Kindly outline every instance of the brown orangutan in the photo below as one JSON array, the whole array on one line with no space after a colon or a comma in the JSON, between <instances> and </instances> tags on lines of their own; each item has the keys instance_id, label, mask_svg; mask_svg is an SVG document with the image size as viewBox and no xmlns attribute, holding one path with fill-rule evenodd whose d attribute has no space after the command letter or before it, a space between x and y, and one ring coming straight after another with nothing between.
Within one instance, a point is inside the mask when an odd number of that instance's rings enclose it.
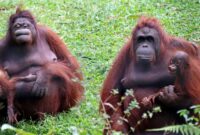
<instances>
[{"instance_id":1,"label":"brown orangutan","mask_svg":"<svg viewBox=\"0 0 200 135\"><path fill-rule=\"evenodd\" d=\"M187 53L180 51L176 53L172 58L169 65L169 71L176 76L175 84L174 88L176 93L179 95L185 95L189 96L194 104L200 104L200 83L199 85L200 79L200 64L199 59L198 59L195 57L190 57Z\"/></svg>"},{"instance_id":2,"label":"brown orangutan","mask_svg":"<svg viewBox=\"0 0 200 135\"><path fill-rule=\"evenodd\" d=\"M30 81L28 80L32 79L36 77L32 75L30 75L23 77L12 77L14 78L10 79L7 73L2 69L0 69L0 96L5 98L7 102L7 108L6 112L7 110L8 122L11 124L17 122L17 118L16 115L18 114L14 113L14 105L15 89L15 85L16 81Z\"/></svg>"},{"instance_id":3,"label":"brown orangutan","mask_svg":"<svg viewBox=\"0 0 200 135\"><path fill-rule=\"evenodd\" d=\"M10 80L6 72L2 69L0 69L0 93L1 93L0 95L4 97L5 97L5 98L7 102L7 109L8 121L10 123L14 123L16 120L16 116L14 112L14 104L13 106L14 100L14 93L15 93L14 89L15 79Z\"/></svg>"},{"instance_id":4,"label":"brown orangutan","mask_svg":"<svg viewBox=\"0 0 200 135\"><path fill-rule=\"evenodd\" d=\"M185 40L170 36L165 33L157 19L153 18L141 17L137 25L133 30L131 39L123 47L119 53L112 66L104 82L103 87L101 93L101 101L100 110L105 113L109 116L108 121L109 128L104 130L104 134L109 134L111 129L125 133L133 133L133 129L135 130L135 134L149 135L150 134L156 134L155 132L153 133L145 132L146 129L157 128L171 124L180 123L184 122L177 115L176 111L182 107L187 107L192 104L190 100L183 102L183 106L178 102L174 104L167 105L169 100L182 102L184 98L180 96L174 96L173 88L171 93L166 92L162 92L162 94L158 96L156 103L161 106L162 112L156 114L150 119L143 119L142 117L143 113L150 109L144 103L145 98L149 97L159 92L161 88L165 87L164 91L168 91L171 90L171 85L173 85L175 80L175 75L171 74L168 70L168 64L171 58L177 50L181 50L188 53L191 56L198 57L198 51L197 47L193 44ZM125 115L124 111L127 110L131 102L136 99L139 104L140 108L131 109L129 115ZM124 96L128 88L134 90L134 96ZM116 92L117 90L118 94L112 94ZM168 96L168 99L164 98ZM159 134L164 134L162 133L156 133ZM137 122L140 121L140 124Z\"/></svg>"},{"instance_id":5,"label":"brown orangutan","mask_svg":"<svg viewBox=\"0 0 200 135\"><path fill-rule=\"evenodd\" d=\"M82 80L82 76L79 65L76 59L72 56L67 47L59 37L58 35L48 28L44 26L37 24L34 18L30 12L26 10L17 9L16 13L10 16L7 33L5 37L0 41L0 65L3 70L7 73L10 79L15 78L21 77L27 79L20 79L15 82L14 91L15 89L15 105L20 114L22 118L27 117L41 118L43 113L55 114L64 110L67 110L72 107L76 105L81 99L83 95L83 88L80 82Z\"/></svg>"}]
</instances>

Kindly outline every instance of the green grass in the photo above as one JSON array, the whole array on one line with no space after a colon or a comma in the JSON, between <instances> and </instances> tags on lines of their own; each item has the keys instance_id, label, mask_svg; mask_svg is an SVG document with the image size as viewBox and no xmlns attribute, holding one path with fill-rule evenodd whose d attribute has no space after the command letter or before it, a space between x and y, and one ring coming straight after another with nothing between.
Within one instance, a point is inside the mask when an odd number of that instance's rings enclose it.
<instances>
[{"instance_id":1,"label":"green grass","mask_svg":"<svg viewBox=\"0 0 200 135\"><path fill-rule=\"evenodd\" d=\"M0 0L0 38L5 35L7 27L7 21L10 15L15 12L16 5L23 4L25 8L31 10L36 17L37 21L50 27L59 34L68 45L71 52L76 56L80 63L84 76L85 98L80 105L72 109L67 113L62 113L56 116L47 116L44 120L39 122L27 121L21 121L16 127L38 134L46 133L50 130L54 131L55 135L62 135L71 134L71 128L76 127L81 135L97 135L102 134L102 130L104 125L104 121L98 111L99 101L99 95L102 83L111 64L117 53L130 35L133 27L136 23L139 16L142 15L154 16L159 19L168 33L193 41L200 42L200 0L139 0L62 0ZM2 134L12 135L14 132L3 132Z\"/></svg>"}]
</instances>

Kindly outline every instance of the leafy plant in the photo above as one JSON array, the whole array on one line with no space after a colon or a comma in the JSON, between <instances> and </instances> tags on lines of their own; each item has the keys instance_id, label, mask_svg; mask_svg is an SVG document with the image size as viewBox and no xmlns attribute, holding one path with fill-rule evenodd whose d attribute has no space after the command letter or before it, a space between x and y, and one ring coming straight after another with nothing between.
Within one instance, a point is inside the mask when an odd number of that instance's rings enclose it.
<instances>
[{"instance_id":1,"label":"leafy plant","mask_svg":"<svg viewBox=\"0 0 200 135\"><path fill-rule=\"evenodd\" d=\"M182 0L178 1L168 0L0 0L0 11L1 15L0 20L0 38L5 35L7 28L7 21L10 15L15 12L16 6L23 3L24 8L32 11L34 15L39 23L47 25L60 35L63 40L68 44L68 48L79 61L84 75L85 98L81 104L67 112L59 113L61 114L55 116L47 115L44 120L38 122L30 121L21 121L15 126L19 129L25 129L27 131L41 135L46 133L52 128L56 135L64 135L72 133L70 127L76 127L80 135L101 135L105 124L104 118L100 117L98 110L100 98L99 94L104 79L116 55L131 33L132 29L138 18L141 15L153 16L159 19L169 33L192 41L199 42L200 40L200 15L199 0ZM13 135L13 133L2 132L3 135Z\"/></svg>"},{"instance_id":2,"label":"leafy plant","mask_svg":"<svg viewBox=\"0 0 200 135\"><path fill-rule=\"evenodd\" d=\"M150 129L146 131L163 131L175 133L181 133L183 135L200 135L200 128L196 126L187 124L183 125L174 125L161 128L157 129Z\"/></svg>"},{"instance_id":3,"label":"leafy plant","mask_svg":"<svg viewBox=\"0 0 200 135\"><path fill-rule=\"evenodd\" d=\"M1 129L2 131L7 130L11 130L15 132L17 133L15 134L22 135L35 135L35 134L28 132L25 131L21 129L16 128L8 124L3 124L1 127Z\"/></svg>"},{"instance_id":4,"label":"leafy plant","mask_svg":"<svg viewBox=\"0 0 200 135\"><path fill-rule=\"evenodd\" d=\"M199 135L200 133L200 105L195 105L190 107L190 110L184 109L180 110L177 112L180 116L184 118L187 124L179 125L166 126L166 127L155 129L150 129L146 131L163 131L175 133L181 133L183 135Z\"/></svg>"}]
</instances>

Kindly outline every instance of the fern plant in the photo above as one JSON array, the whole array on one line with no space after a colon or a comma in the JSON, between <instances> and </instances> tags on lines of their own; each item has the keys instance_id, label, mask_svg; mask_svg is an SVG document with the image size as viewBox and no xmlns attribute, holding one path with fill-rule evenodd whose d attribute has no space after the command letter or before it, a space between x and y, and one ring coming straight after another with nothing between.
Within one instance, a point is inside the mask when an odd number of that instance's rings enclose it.
<instances>
[{"instance_id":1,"label":"fern plant","mask_svg":"<svg viewBox=\"0 0 200 135\"><path fill-rule=\"evenodd\" d=\"M161 128L155 129L150 129L146 131L163 131L175 133L181 133L183 135L200 135L200 128L196 126L187 124L183 124L185 125L174 125Z\"/></svg>"},{"instance_id":2,"label":"fern plant","mask_svg":"<svg viewBox=\"0 0 200 135\"><path fill-rule=\"evenodd\" d=\"M146 131L163 131L175 133L181 133L183 135L200 135L200 105L194 105L196 106L191 106L189 110L185 109L183 109L177 112L180 116L184 118L186 122L186 124L181 125L177 125L167 126L162 128L154 129L150 129Z\"/></svg>"}]
</instances>

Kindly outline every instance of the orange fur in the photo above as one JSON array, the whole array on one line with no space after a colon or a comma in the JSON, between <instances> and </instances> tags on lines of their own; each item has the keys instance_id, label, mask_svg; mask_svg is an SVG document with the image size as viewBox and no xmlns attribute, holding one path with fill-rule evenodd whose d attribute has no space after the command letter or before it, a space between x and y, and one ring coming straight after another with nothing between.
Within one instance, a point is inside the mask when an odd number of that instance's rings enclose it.
<instances>
[{"instance_id":1,"label":"orange fur","mask_svg":"<svg viewBox=\"0 0 200 135\"><path fill-rule=\"evenodd\" d=\"M30 74L42 74L39 79L39 82L36 82L39 77L35 75L36 80L30 81L33 85L26 87L27 81L21 81L22 86L18 89L16 87L16 92L19 90L23 90L20 94L25 97L16 96L15 100L15 105L19 110L22 114L22 118L26 117L29 118L36 115L36 118L41 118L43 113L55 114L64 110L67 110L72 107L76 105L82 98L84 90L83 86L80 84L83 78L78 61L76 59L71 53L68 49L67 46L61 39L58 35L49 28L45 26L37 24L37 23L32 13L27 10L22 10L18 8L15 14L11 14L8 25L8 30L6 35L0 42L0 51L4 51L5 55L0 66L4 67L3 62L7 61L12 67L12 63L10 59L7 55L10 51L10 47L17 45L19 51L13 50L17 62L15 63L19 68L17 72L14 68L14 74L12 74L8 71L12 81L16 76L23 80L25 78ZM14 22L19 18L24 18L28 20L32 25L33 29L35 28L36 34L32 37L32 41L28 44L19 45L14 38L12 31ZM32 99L32 94L33 88L37 83L41 83L40 84L39 88L44 86L47 91L43 90L45 95L41 97L36 99ZM9 84L9 80L3 79L2 82L0 77L0 85L4 86L5 84L6 88L4 89L10 89L13 85ZM32 61L27 61L27 59L33 59L30 57L35 57L31 54L37 55L43 53L47 53L45 58L43 56L36 58ZM23 58L19 57L19 63L17 60L17 56L21 53L25 53L30 49L30 54L24 55L29 58ZM26 89L27 95L23 95L24 89ZM36 93L40 90L36 85ZM55 58L51 58L50 54L55 55ZM14 95L11 95L8 99L14 98ZM42 51L37 51L37 49L41 49ZM37 67L37 72L34 68ZM24 65L20 65L21 62ZM15 93L15 91L10 94Z\"/></svg>"},{"instance_id":2,"label":"orange fur","mask_svg":"<svg viewBox=\"0 0 200 135\"><path fill-rule=\"evenodd\" d=\"M182 75L176 77L175 85L176 89L178 89L181 93L181 91L184 92L188 93L189 95L193 100L194 104L200 104L200 73L200 63L199 59L198 59L194 57L190 57L188 61L189 65L186 69L180 69L184 71L182 71Z\"/></svg>"},{"instance_id":3,"label":"orange fur","mask_svg":"<svg viewBox=\"0 0 200 135\"><path fill-rule=\"evenodd\" d=\"M171 56L178 50L182 50L186 52L190 55L195 57L198 56L198 49L191 43L185 40L180 39L169 35L162 29L162 27L159 22L156 18L142 17L141 17L132 32L131 38L129 40L122 48L115 59L111 67L103 84L103 86L101 90L101 96L100 111L105 113L109 115L108 121L110 121L111 127L111 129L116 130L122 131L121 128L123 127L128 128L123 132L130 130L129 127L125 126L127 123L122 124L121 127L117 125L116 127L117 121L121 118L119 117L124 117L123 110L124 112L124 108L123 104L129 104L129 98L125 99L125 101L120 105L117 104L122 102L121 99L124 95L124 93L119 92L124 90L121 81L126 71L128 65L131 63L134 65L136 60L135 59L134 47L136 35L137 31L146 26L155 29L159 34L161 41L159 56L158 57L154 64L159 67L161 62L165 61L166 66L167 65L170 57ZM131 122L136 124L138 119L142 116L143 110L141 110L135 109L136 112L132 111L132 114L134 119L129 118ZM115 89L120 93L115 95L111 92ZM153 91L155 94L159 89L160 88L158 88ZM138 96L137 100L141 100ZM117 109L115 111L113 107ZM117 118L113 116L118 116L118 118ZM151 92L148 94L152 94L152 92ZM118 112L122 112L123 113L118 113ZM129 121L128 124L130 124ZM151 95L146 95L149 96Z\"/></svg>"}]
</instances>

